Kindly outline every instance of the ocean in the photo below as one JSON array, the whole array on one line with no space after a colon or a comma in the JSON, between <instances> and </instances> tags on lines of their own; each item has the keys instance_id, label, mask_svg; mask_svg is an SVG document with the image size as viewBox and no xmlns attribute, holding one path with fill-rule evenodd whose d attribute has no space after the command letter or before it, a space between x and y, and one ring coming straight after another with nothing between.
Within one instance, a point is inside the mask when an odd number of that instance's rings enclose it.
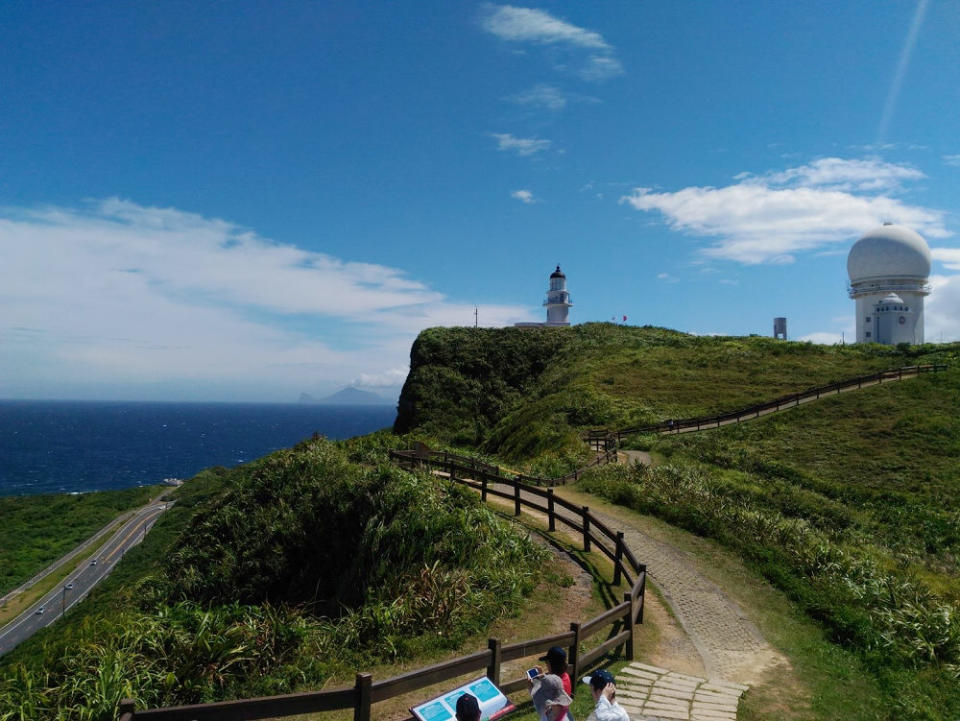
<instances>
[{"instance_id":1,"label":"ocean","mask_svg":"<svg viewBox=\"0 0 960 721\"><path fill-rule=\"evenodd\" d=\"M157 483L168 477L188 478L206 467L217 465L231 467L293 445L316 432L333 439L343 439L391 426L395 416L394 406L345 406L274 404L133 402L0 401L0 495L77 492L114 489Z\"/></svg>"}]
</instances>

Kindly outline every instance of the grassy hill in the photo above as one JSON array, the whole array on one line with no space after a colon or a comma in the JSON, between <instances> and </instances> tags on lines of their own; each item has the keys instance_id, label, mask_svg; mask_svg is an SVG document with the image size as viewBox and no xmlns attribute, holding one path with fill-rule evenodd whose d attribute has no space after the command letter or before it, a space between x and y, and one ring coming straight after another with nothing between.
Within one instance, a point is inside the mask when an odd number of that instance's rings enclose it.
<instances>
[{"instance_id":1,"label":"grassy hill","mask_svg":"<svg viewBox=\"0 0 960 721\"><path fill-rule=\"evenodd\" d=\"M485 629L496 618L512 612L540 581L548 552L515 527L488 510L474 493L427 475L406 472L388 464L385 450L399 441L382 433L344 442L315 439L232 470L209 469L176 491L177 505L164 514L142 544L128 554L110 577L64 621L42 632L0 660L0 718L112 720L121 697L135 698L140 708L276 694L321 686L332 675L372 664L460 646L465 637Z\"/></svg>"},{"instance_id":2,"label":"grassy hill","mask_svg":"<svg viewBox=\"0 0 960 721\"><path fill-rule=\"evenodd\" d=\"M46 494L27 496L5 496L0 498L0 596L23 583L87 539L125 511L141 506L160 491L160 486L147 487L79 494Z\"/></svg>"},{"instance_id":3,"label":"grassy hill","mask_svg":"<svg viewBox=\"0 0 960 721\"><path fill-rule=\"evenodd\" d=\"M415 431L451 444L469 446L516 461L567 453L572 463L583 450L577 432L592 427L634 427L664 420L718 412L748 405L802 389L884 369L944 358L946 352L937 346L894 348L874 345L824 346L754 337L695 336L661 328L620 326L595 322L569 328L493 329L458 328L425 330L412 346L410 373L401 393L395 431Z\"/></svg>"},{"instance_id":4,"label":"grassy hill","mask_svg":"<svg viewBox=\"0 0 960 721\"><path fill-rule=\"evenodd\" d=\"M653 469L606 466L589 473L579 487L716 540L735 550L828 631L834 641L857 652L884 689L890 719L960 718L960 366L960 345L891 348L872 345L822 346L760 338L697 337L662 329L589 324L567 329L477 331L473 329L431 330L428 345L415 346L410 373L402 394L398 426L446 443L467 446L539 472L559 472L589 456L577 433L591 427L620 428L730 410L815 386L897 366L936 362L954 364L945 372L841 395L741 425L684 436L630 438L626 445L651 450L662 463ZM499 376L495 360L506 352L511 357L511 372ZM527 375L512 370L528 353L531 358Z\"/></svg>"}]
</instances>

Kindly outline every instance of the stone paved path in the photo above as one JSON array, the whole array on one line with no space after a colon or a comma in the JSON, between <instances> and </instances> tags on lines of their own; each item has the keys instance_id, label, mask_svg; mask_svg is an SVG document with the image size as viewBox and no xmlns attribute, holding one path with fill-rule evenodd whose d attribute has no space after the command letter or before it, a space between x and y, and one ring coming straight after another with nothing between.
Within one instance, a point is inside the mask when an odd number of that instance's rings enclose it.
<instances>
[{"instance_id":1,"label":"stone paved path","mask_svg":"<svg viewBox=\"0 0 960 721\"><path fill-rule=\"evenodd\" d=\"M770 670L778 666L789 667L789 662L769 644L733 600L715 583L699 572L686 553L664 542L653 538L625 522L591 508L591 513L611 529L623 531L626 544L640 562L647 565L648 577L655 583L700 655L708 677L749 684L756 683ZM522 497L542 504L541 499L521 491ZM512 487L499 484L490 484L499 490L512 492ZM557 513L570 513L559 507ZM534 513L528 507L524 513Z\"/></svg>"},{"instance_id":2,"label":"stone paved path","mask_svg":"<svg viewBox=\"0 0 960 721\"><path fill-rule=\"evenodd\" d=\"M673 721L735 721L740 698L748 691L749 686L718 680L711 680L670 671L641 663L632 663L618 671L616 682L616 700L628 713L632 721L658 721L662 719Z\"/></svg>"},{"instance_id":3,"label":"stone paved path","mask_svg":"<svg viewBox=\"0 0 960 721\"><path fill-rule=\"evenodd\" d=\"M610 528L624 531L624 540L639 561L647 565L648 575L657 586L701 656L708 676L739 682L755 683L765 671L787 661L765 641L756 627L729 596L715 583L701 574L690 561L686 553L625 524L622 519L610 517L591 508L592 513Z\"/></svg>"}]
</instances>

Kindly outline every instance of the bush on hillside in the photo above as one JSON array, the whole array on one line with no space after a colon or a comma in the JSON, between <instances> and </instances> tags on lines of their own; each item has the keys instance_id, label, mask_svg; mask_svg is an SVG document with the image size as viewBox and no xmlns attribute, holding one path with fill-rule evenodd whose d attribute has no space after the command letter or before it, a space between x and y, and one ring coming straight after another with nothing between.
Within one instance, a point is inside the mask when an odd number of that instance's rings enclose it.
<instances>
[{"instance_id":1,"label":"bush on hillside","mask_svg":"<svg viewBox=\"0 0 960 721\"><path fill-rule=\"evenodd\" d=\"M120 698L133 697L140 708L275 694L320 686L333 673L344 673L365 665L461 645L467 635L481 632L498 616L512 612L539 581L547 551L487 509L472 492L428 475L410 473L379 463L393 442L382 436L343 443L315 439L215 478L215 492L195 492L196 513L163 566L129 590L135 604L116 603L47 637L39 652L12 667L0 683L0 721L65 720L113 721Z\"/></svg>"}]
</instances>

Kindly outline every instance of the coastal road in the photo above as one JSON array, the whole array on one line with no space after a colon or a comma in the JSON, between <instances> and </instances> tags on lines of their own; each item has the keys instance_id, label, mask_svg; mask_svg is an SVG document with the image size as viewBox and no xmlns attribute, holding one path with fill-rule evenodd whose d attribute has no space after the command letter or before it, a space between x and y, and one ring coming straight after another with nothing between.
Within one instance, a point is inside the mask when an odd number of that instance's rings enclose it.
<instances>
[{"instance_id":1,"label":"coastal road","mask_svg":"<svg viewBox=\"0 0 960 721\"><path fill-rule=\"evenodd\" d=\"M53 623L76 603L84 598L97 583L107 576L126 551L143 540L146 533L164 510L173 503L155 502L137 511L98 551L90 560L84 562L67 576L61 583L0 630L0 656L11 650L38 630Z\"/></svg>"}]
</instances>

